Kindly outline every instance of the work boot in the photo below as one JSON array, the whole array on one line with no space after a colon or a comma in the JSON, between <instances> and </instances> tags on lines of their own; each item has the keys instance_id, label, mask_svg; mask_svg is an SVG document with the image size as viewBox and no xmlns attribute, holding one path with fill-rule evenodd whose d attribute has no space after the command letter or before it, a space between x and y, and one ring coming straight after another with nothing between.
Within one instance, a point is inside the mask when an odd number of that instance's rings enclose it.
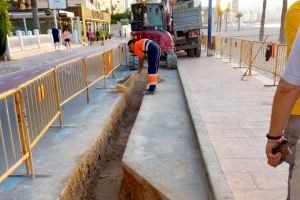
<instances>
[{"instance_id":1,"label":"work boot","mask_svg":"<svg viewBox=\"0 0 300 200\"><path fill-rule=\"evenodd\" d=\"M150 91L148 88L144 93L144 95L154 95L155 93L155 91Z\"/></svg>"}]
</instances>

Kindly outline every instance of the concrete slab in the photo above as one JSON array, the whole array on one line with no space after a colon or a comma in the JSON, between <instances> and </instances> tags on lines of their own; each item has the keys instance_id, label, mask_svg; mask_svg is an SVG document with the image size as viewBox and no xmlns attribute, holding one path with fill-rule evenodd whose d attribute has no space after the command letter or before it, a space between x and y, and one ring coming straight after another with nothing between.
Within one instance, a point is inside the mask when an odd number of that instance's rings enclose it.
<instances>
[{"instance_id":1,"label":"concrete slab","mask_svg":"<svg viewBox=\"0 0 300 200\"><path fill-rule=\"evenodd\" d=\"M131 199L147 199L198 200L210 199L210 194L203 164L193 127L190 120L177 71L167 70L159 70L159 76L166 81L159 84L156 94L152 96L145 96L140 110L130 136L123 159L125 174L125 190L130 193Z\"/></svg>"},{"instance_id":2,"label":"concrete slab","mask_svg":"<svg viewBox=\"0 0 300 200\"><path fill-rule=\"evenodd\" d=\"M263 83L255 77L248 77L246 81L241 81L242 71L233 69L232 66L214 58L207 58L203 57L193 59L181 58L179 61L179 70L188 100L193 119L195 123L199 142L203 153L209 155L207 152L214 152L217 160L221 166L221 173L224 173L225 179L236 200L281 200L286 198L287 188L287 164L283 164L275 169L267 165L265 153L265 145L266 141L265 136L268 130L272 101L275 92L275 88L269 87L264 87ZM211 156L204 156L204 160L208 167L210 178L215 179L215 168L210 168L209 163ZM216 181L216 187L212 185L217 194L220 191ZM207 146L208 142L212 144L213 148Z\"/></svg>"},{"instance_id":3,"label":"concrete slab","mask_svg":"<svg viewBox=\"0 0 300 200\"><path fill-rule=\"evenodd\" d=\"M123 96L119 93L110 93L111 89L94 89L97 88L103 88L103 82L99 82L95 86L91 88L90 104L86 105L86 98L85 93L77 97L63 107L64 124L65 128L50 128L40 142L34 149L33 155L35 170L38 176L34 179L27 177L10 177L5 182L0 185L0 200L49 200L58 199L59 195L63 193L63 189L67 187L71 177L78 173L78 167L83 165L82 162L86 157L88 152L92 150L99 160L102 155L98 155L94 146L99 145L95 148L105 150L105 141L111 132L106 129L107 125L113 117L118 117L118 114L112 115ZM115 74L117 79L110 79L108 83L108 88L113 88L116 84L118 78L124 77L132 73L131 71L117 71ZM79 183L87 174L81 173L79 177L75 177ZM87 161L84 170L89 170L92 161ZM74 186L73 195L79 189ZM24 172L24 168L20 168L17 172Z\"/></svg>"}]
</instances>

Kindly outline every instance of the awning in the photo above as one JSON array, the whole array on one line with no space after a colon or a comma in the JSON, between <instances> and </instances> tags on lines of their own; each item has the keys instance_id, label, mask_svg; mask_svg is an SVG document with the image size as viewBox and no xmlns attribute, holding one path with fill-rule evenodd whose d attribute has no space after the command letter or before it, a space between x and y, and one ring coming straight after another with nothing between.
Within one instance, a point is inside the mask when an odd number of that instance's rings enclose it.
<instances>
[{"instance_id":1,"label":"awning","mask_svg":"<svg viewBox=\"0 0 300 200\"><path fill-rule=\"evenodd\" d=\"M28 18L32 18L32 13L30 12L12 12L8 14L11 19L17 19ZM59 10L59 13L64 15L63 16L63 17L74 18L75 16L73 12L66 11L62 10ZM38 15L39 18L44 18L53 17L53 13L50 15L48 16L44 13L46 12L39 12ZM56 12L56 14L59 18L58 12Z\"/></svg>"}]
</instances>

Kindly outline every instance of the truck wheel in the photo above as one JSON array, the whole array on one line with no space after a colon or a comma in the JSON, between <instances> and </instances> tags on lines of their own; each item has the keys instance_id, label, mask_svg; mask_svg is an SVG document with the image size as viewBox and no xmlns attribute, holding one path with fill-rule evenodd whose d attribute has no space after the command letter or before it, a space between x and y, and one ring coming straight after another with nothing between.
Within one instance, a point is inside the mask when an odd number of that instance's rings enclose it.
<instances>
[{"instance_id":1,"label":"truck wheel","mask_svg":"<svg viewBox=\"0 0 300 200\"><path fill-rule=\"evenodd\" d=\"M177 69L177 56L175 53L175 56L173 58L172 68L175 69Z\"/></svg>"},{"instance_id":2,"label":"truck wheel","mask_svg":"<svg viewBox=\"0 0 300 200\"><path fill-rule=\"evenodd\" d=\"M189 57L194 57L195 56L195 52L194 49L189 49L188 48L187 53Z\"/></svg>"},{"instance_id":3,"label":"truck wheel","mask_svg":"<svg viewBox=\"0 0 300 200\"><path fill-rule=\"evenodd\" d=\"M194 53L196 57L200 57L201 55L201 49L200 48L196 48L195 50L194 48Z\"/></svg>"}]
</instances>

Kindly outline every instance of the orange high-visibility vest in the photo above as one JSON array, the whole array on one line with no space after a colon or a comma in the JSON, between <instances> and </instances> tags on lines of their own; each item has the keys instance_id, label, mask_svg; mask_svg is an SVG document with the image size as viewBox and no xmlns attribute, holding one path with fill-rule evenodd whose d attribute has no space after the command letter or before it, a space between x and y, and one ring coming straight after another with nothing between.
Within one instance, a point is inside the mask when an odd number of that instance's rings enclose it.
<instances>
[{"instance_id":1,"label":"orange high-visibility vest","mask_svg":"<svg viewBox=\"0 0 300 200\"><path fill-rule=\"evenodd\" d=\"M134 45L133 50L137 57L138 56L140 58L144 57L143 56L144 51L146 50L145 47L146 49L145 44L146 42L150 40L146 39L142 39L137 41L136 41Z\"/></svg>"}]
</instances>

